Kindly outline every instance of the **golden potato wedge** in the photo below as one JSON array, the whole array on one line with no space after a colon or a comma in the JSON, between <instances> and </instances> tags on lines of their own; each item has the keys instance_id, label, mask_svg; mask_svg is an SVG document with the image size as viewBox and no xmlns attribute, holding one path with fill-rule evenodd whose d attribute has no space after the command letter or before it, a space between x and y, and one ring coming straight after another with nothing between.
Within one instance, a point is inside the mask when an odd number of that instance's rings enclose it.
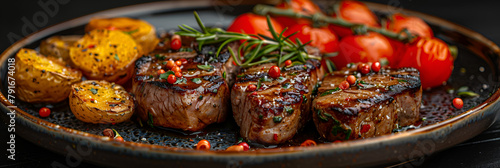
<instances>
[{"instance_id":1,"label":"golden potato wedge","mask_svg":"<svg viewBox=\"0 0 500 168\"><path fill-rule=\"evenodd\" d=\"M78 40L82 38L82 36L78 35L71 35L67 36L54 36L49 38L42 41L40 45L40 53L46 56L50 57L54 57L60 59L68 64L70 63L69 50L72 45Z\"/></svg>"},{"instance_id":2,"label":"golden potato wedge","mask_svg":"<svg viewBox=\"0 0 500 168\"><path fill-rule=\"evenodd\" d=\"M97 18L91 19L85 28L85 31L88 32L97 29L101 29L120 30L132 36L135 41L141 46L143 52L141 56L150 52L154 49L159 41L156 34L156 29L152 25L147 22L142 20L123 17L118 18Z\"/></svg>"},{"instance_id":3,"label":"golden potato wedge","mask_svg":"<svg viewBox=\"0 0 500 168\"><path fill-rule=\"evenodd\" d=\"M94 30L87 33L70 48L70 57L72 64L77 68L79 68L88 79L99 80L105 80L119 84L125 83L132 75L135 60L137 59L140 52L136 43L129 35L117 30Z\"/></svg>"},{"instance_id":4,"label":"golden potato wedge","mask_svg":"<svg viewBox=\"0 0 500 168\"><path fill-rule=\"evenodd\" d=\"M118 123L126 121L132 116L135 107L133 99L129 93L120 85L103 81L88 80L73 85L69 98L70 108L72 112L76 117L78 119L84 122L91 123Z\"/></svg>"},{"instance_id":5,"label":"golden potato wedge","mask_svg":"<svg viewBox=\"0 0 500 168\"><path fill-rule=\"evenodd\" d=\"M19 99L26 102L35 102L54 103L62 101L66 99L70 93L71 85L81 81L82 73L78 70L67 67L60 61L54 58L44 56L35 51L35 50L23 48L16 55L15 73L14 76L16 83L15 91Z\"/></svg>"}]
</instances>

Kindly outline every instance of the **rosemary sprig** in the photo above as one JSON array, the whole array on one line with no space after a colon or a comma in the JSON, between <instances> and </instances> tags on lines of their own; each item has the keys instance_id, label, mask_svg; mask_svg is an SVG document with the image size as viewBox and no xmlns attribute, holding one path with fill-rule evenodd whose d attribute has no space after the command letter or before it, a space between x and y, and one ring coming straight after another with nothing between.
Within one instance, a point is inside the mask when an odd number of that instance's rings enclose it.
<instances>
[{"instance_id":1,"label":"rosemary sprig","mask_svg":"<svg viewBox=\"0 0 500 168\"><path fill-rule=\"evenodd\" d=\"M201 32L187 25L179 25L180 31L175 33L179 35L184 36L194 37L198 43L200 51L203 44L214 44L221 43L214 57L218 57L223 48L231 42L245 40L236 51L230 47L226 47L232 56L236 64L244 68L264 63L275 62L279 66L287 60L297 61L303 63L308 59L321 59L321 57L310 55L306 52L305 47L310 42L302 43L299 39L295 39L295 42L289 39L294 33L287 36L283 36L286 29L279 33L275 31L270 21L270 17L267 15L267 21L272 37L260 34L256 35L250 34L227 32L219 28L206 28L195 10L194 15L201 30Z\"/></svg>"}]
</instances>

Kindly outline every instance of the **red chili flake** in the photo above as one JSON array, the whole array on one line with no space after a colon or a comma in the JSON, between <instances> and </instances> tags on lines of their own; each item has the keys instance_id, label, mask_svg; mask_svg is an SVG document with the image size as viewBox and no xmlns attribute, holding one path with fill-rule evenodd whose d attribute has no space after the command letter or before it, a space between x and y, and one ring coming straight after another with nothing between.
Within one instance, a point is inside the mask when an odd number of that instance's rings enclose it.
<instances>
[{"instance_id":1,"label":"red chili flake","mask_svg":"<svg viewBox=\"0 0 500 168\"><path fill-rule=\"evenodd\" d=\"M186 64L188 62L187 59L180 59L179 62L180 60L182 64ZM233 62L234 62L234 61L233 60Z\"/></svg>"},{"instance_id":2,"label":"red chili flake","mask_svg":"<svg viewBox=\"0 0 500 168\"><path fill-rule=\"evenodd\" d=\"M350 101L351 99L352 98L349 97L345 98L345 101Z\"/></svg>"},{"instance_id":3,"label":"red chili flake","mask_svg":"<svg viewBox=\"0 0 500 168\"><path fill-rule=\"evenodd\" d=\"M257 95L257 92L254 92L249 95L255 96L253 95Z\"/></svg>"},{"instance_id":4,"label":"red chili flake","mask_svg":"<svg viewBox=\"0 0 500 168\"><path fill-rule=\"evenodd\" d=\"M94 99L90 99L90 100L93 104L95 100Z\"/></svg>"},{"instance_id":5,"label":"red chili flake","mask_svg":"<svg viewBox=\"0 0 500 168\"><path fill-rule=\"evenodd\" d=\"M273 137L274 140L277 141L278 141L278 134L274 134Z\"/></svg>"},{"instance_id":6,"label":"red chili flake","mask_svg":"<svg viewBox=\"0 0 500 168\"><path fill-rule=\"evenodd\" d=\"M92 44L93 45L89 45L88 48L94 48L96 46Z\"/></svg>"},{"instance_id":7,"label":"red chili flake","mask_svg":"<svg viewBox=\"0 0 500 168\"><path fill-rule=\"evenodd\" d=\"M371 127L369 124L365 124L363 125L362 126L361 133L365 133L368 132Z\"/></svg>"},{"instance_id":8,"label":"red chili flake","mask_svg":"<svg viewBox=\"0 0 500 168\"><path fill-rule=\"evenodd\" d=\"M112 118L109 120L114 121L114 119Z\"/></svg>"},{"instance_id":9,"label":"red chili flake","mask_svg":"<svg viewBox=\"0 0 500 168\"><path fill-rule=\"evenodd\" d=\"M234 61L232 61L232 64L236 66L237 66L236 62Z\"/></svg>"},{"instance_id":10,"label":"red chili flake","mask_svg":"<svg viewBox=\"0 0 500 168\"><path fill-rule=\"evenodd\" d=\"M113 26L109 26L105 29L112 30L116 30L117 28Z\"/></svg>"},{"instance_id":11,"label":"red chili flake","mask_svg":"<svg viewBox=\"0 0 500 168\"><path fill-rule=\"evenodd\" d=\"M115 125L117 123L112 123L110 124Z\"/></svg>"},{"instance_id":12,"label":"red chili flake","mask_svg":"<svg viewBox=\"0 0 500 168\"><path fill-rule=\"evenodd\" d=\"M340 140L336 140L332 143L339 143L343 141Z\"/></svg>"}]
</instances>

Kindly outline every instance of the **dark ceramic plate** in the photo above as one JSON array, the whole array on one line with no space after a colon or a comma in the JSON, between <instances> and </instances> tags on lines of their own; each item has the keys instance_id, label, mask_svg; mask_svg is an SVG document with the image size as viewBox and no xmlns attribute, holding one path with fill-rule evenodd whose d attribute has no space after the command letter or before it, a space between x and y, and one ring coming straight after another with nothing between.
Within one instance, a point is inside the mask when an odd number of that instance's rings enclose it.
<instances>
[{"instance_id":1,"label":"dark ceramic plate","mask_svg":"<svg viewBox=\"0 0 500 168\"><path fill-rule=\"evenodd\" d=\"M160 2L113 9L74 19L48 28L33 34L19 41L3 52L0 61L2 112L1 116L6 122L10 119L7 113L11 109L16 110L15 121L17 134L30 141L46 148L73 158L82 158L90 162L107 166L146 166L205 167L212 166L279 167L318 166L333 167L381 165L409 161L450 147L473 137L488 128L495 120L500 107L498 86L499 48L486 38L472 31L444 20L416 12L406 11L401 12L422 18L431 25L437 37L452 45L456 45L459 50L459 56L455 63L455 68L448 85L424 92L421 114L425 119L418 128L379 137L338 143L324 142L316 132L314 126L309 125L288 143L278 146L265 146L251 144L253 150L245 152L226 152L222 150L238 142L238 128L232 119L224 123L210 126L202 132L187 133L169 129L142 127L134 120L114 125L96 125L83 123L75 118L70 111L67 102L55 104L29 104L14 99L14 103L9 103L7 78L8 64L7 58L12 58L21 47L37 48L41 40L56 35L83 34L83 27L92 16L106 16L110 17L125 16L143 19L151 23L161 31L175 29L178 24L186 24L196 27L196 22L192 15L192 10L197 10L207 25L225 27L239 14L250 11L253 6L218 3L213 5L212 1L189 2ZM452 98L457 96L450 91L466 86L481 96L470 98L464 98L465 107L458 111L450 105ZM117 142L100 135L105 128L114 128L125 138L125 143ZM213 147L211 152L197 151L192 149L199 139L208 139ZM367 3L378 14L386 14L393 8L383 5ZM52 115L47 118L38 118L37 110L44 106L52 107ZM297 147L304 139L313 139L321 143L314 147Z\"/></svg>"}]
</instances>

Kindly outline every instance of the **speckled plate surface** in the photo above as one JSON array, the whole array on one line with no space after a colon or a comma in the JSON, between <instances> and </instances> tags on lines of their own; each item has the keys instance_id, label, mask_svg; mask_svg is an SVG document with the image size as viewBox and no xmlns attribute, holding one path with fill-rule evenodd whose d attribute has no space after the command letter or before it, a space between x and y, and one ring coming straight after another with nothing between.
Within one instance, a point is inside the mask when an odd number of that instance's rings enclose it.
<instances>
[{"instance_id":1,"label":"speckled plate surface","mask_svg":"<svg viewBox=\"0 0 500 168\"><path fill-rule=\"evenodd\" d=\"M8 102L7 73L8 69L7 58L11 58L21 47L37 48L41 40L56 35L83 34L83 27L91 17L98 16L114 17L119 16L127 16L143 19L151 23L161 31L175 30L178 24L185 24L196 27L196 22L191 13L197 9L206 25L225 27L239 14L250 11L252 6L219 3L215 4L211 1L172 1L137 5L109 10L78 18L41 30L19 41L3 52L0 58L2 112L0 116L4 121L9 119L8 111L12 109L16 110L16 134L34 143L67 156L75 155L98 165L134 167L142 166L183 167L210 167L215 166L242 167L307 167L311 166L328 167L355 167L397 163L415 159L445 149L474 137L489 127L495 120L500 106L499 101L498 80L500 50L495 44L475 32L441 19L411 11L401 11L407 14L420 17L429 23L438 37L453 45L457 45L459 53L452 76L449 80L448 85L430 90L424 92L421 114L425 119L418 128L379 137L338 143L329 143L320 138L312 124L310 124L289 142L279 146L266 146L251 144L253 150L245 152L226 152L222 150L238 142L239 137L237 125L231 119L224 123L210 126L203 131L187 133L175 130L142 126L134 120L114 125L97 125L84 123L76 119L70 111L66 101L56 104L31 104L16 100L14 104ZM470 98L464 98L464 108L457 110L452 107L450 103L455 94L450 91L465 86L481 96ZM106 128L115 128L127 141L123 143L104 138L101 133ZM212 151L197 151L192 149L199 139L208 139L213 146ZM377 14L385 14L392 8L382 5L367 3ZM52 115L47 118L39 118L38 109L44 106L52 107ZM321 143L314 147L297 147L304 139L313 139Z\"/></svg>"}]
</instances>

